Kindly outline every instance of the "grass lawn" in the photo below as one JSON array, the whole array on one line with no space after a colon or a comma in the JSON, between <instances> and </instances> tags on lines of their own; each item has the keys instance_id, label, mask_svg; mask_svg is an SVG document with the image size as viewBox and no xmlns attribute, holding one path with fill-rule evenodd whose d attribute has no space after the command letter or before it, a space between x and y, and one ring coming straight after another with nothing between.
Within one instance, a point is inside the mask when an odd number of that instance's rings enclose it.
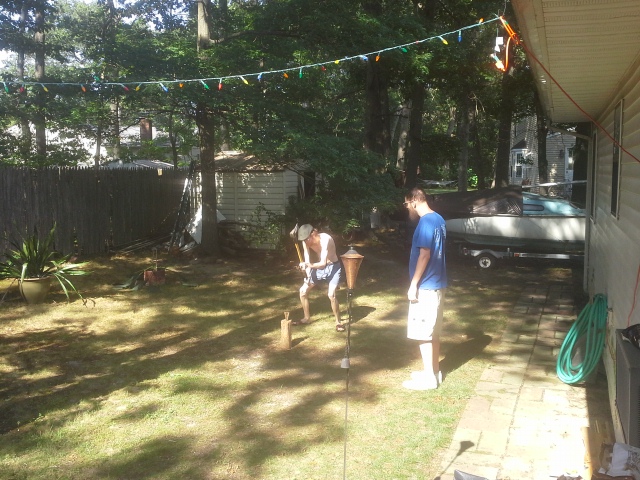
<instances>
[{"instance_id":1,"label":"grass lawn","mask_svg":"<svg viewBox=\"0 0 640 480\"><path fill-rule=\"evenodd\" d=\"M293 349L280 348L280 321L288 310L293 320L302 317L297 293L303 275L293 268L298 259L253 255L215 262L205 259L160 256L168 270L166 285L124 291L113 287L153 261L151 251L91 259L91 276L78 277L76 283L88 301L86 306L76 298L68 305L62 292L52 291L44 305L27 306L9 281L0 282L0 298L9 290L0 307L0 477L10 479L325 479L346 477L356 479L429 479L441 473L439 453L448 446L458 420L499 335L526 279L541 275L569 276L573 273L566 266L508 267L492 272L478 270L449 256L450 287L447 294L442 352L446 380L437 391L409 392L400 386L412 370L422 368L417 346L405 338L407 261L401 241L356 243L356 250L365 256L354 293L350 349L350 370L339 368L345 353L346 333L336 333L324 289L313 290L311 305L314 323L293 329ZM346 318L346 287L338 291Z\"/></svg>"}]
</instances>

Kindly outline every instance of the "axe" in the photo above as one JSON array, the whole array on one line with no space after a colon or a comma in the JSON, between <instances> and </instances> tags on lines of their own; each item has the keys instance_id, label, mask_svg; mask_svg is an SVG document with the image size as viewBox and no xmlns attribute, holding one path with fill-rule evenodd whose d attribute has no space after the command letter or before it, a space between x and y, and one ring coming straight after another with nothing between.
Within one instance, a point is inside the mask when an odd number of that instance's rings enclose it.
<instances>
[{"instance_id":1,"label":"axe","mask_svg":"<svg viewBox=\"0 0 640 480\"><path fill-rule=\"evenodd\" d=\"M296 223L295 227L291 230L289 234L292 239L293 239L296 249L298 256L300 264L301 262L302 264L303 260L300 248L297 237L298 233L298 229L299 227L297 223Z\"/></svg>"}]
</instances>

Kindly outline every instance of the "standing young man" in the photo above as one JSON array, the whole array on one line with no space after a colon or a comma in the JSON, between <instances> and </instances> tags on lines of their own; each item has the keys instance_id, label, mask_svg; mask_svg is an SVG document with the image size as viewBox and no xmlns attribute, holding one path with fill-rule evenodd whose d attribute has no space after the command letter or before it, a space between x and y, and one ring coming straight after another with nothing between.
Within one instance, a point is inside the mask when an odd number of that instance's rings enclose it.
<instances>
[{"instance_id":1,"label":"standing young man","mask_svg":"<svg viewBox=\"0 0 640 480\"><path fill-rule=\"evenodd\" d=\"M342 274L342 265L336 251L335 242L329 234L318 232L312 225L304 224L298 229L298 240L303 242L304 256L304 261L298 266L308 274L300 290L300 299L303 310L304 319L292 323L296 325L302 325L310 323L310 310L308 292L317 284L325 281L328 285L327 295L330 301L336 324L336 331L341 332L345 331L345 327L341 321L339 302L336 293ZM310 252L313 252L315 261L311 261Z\"/></svg>"},{"instance_id":2,"label":"standing young man","mask_svg":"<svg viewBox=\"0 0 640 480\"><path fill-rule=\"evenodd\" d=\"M442 381L442 377L439 366L440 344L440 336L443 319L443 308L447 278L445 256L446 227L444 219L429 207L425 192L419 188L415 188L406 195L404 205L408 208L410 220L419 220L413 236L410 257L409 268L410 284L407 295L410 302L409 309L407 335L409 339L417 340L424 366L423 371L412 372L411 379L403 382L404 387L413 390L427 390L437 388Z\"/></svg>"}]
</instances>

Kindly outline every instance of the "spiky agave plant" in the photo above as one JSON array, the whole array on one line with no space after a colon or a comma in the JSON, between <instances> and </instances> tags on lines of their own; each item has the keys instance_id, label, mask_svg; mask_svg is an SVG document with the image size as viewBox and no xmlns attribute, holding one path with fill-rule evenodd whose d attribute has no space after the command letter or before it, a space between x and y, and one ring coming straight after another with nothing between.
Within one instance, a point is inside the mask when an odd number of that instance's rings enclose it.
<instances>
[{"instance_id":1,"label":"spiky agave plant","mask_svg":"<svg viewBox=\"0 0 640 480\"><path fill-rule=\"evenodd\" d=\"M72 254L62 255L53 248L56 225L55 223L45 239L41 240L36 233L18 240L9 242L13 248L8 250L4 253L5 261L0 262L0 278L14 278L22 282L26 279L53 277L57 280L66 296L68 302L70 298L69 293L74 291L82 300L83 298L69 277L88 274L89 272L84 269L85 263L69 263Z\"/></svg>"}]
</instances>

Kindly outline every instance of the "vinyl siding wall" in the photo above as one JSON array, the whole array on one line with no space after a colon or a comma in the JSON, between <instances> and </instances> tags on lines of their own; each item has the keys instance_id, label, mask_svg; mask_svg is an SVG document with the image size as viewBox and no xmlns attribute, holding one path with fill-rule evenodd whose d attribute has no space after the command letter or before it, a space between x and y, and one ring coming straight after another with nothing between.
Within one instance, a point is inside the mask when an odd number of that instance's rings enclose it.
<instances>
[{"instance_id":1,"label":"vinyl siding wall","mask_svg":"<svg viewBox=\"0 0 640 480\"><path fill-rule=\"evenodd\" d=\"M260 204L263 204L266 209L275 213L283 213L288 202L289 196L298 196L298 175L290 170L273 172L216 172L217 203L218 209L228 220L238 222L250 222Z\"/></svg>"},{"instance_id":2,"label":"vinyl siding wall","mask_svg":"<svg viewBox=\"0 0 640 480\"><path fill-rule=\"evenodd\" d=\"M567 150L575 145L575 137L566 134L558 133L551 133L547 136L546 143L546 150L548 165L548 182L562 182L567 181L565 165L565 157ZM534 162L528 176L532 184L539 184L538 155L537 130L536 119L535 115L522 120L515 125L512 130L511 149L521 141L525 140L527 144L527 149L532 155ZM523 180L512 178L512 183L518 184ZM562 149L562 155L559 153Z\"/></svg>"},{"instance_id":3,"label":"vinyl siding wall","mask_svg":"<svg viewBox=\"0 0 640 480\"><path fill-rule=\"evenodd\" d=\"M227 220L237 223L236 228L241 231L246 231L256 225L259 220L264 222L267 218L263 213L260 219L255 216L260 205L270 212L277 214L283 214L291 196L298 197L299 175L291 170L267 172L258 171L248 172L216 172L217 207ZM274 248L274 244L255 244L250 245L255 248Z\"/></svg>"},{"instance_id":4,"label":"vinyl siding wall","mask_svg":"<svg viewBox=\"0 0 640 480\"><path fill-rule=\"evenodd\" d=\"M567 181L565 168L566 164L566 160L567 150L575 145L575 138L569 135L558 133L554 133L547 136L547 142L546 151L547 157L549 182L562 182Z\"/></svg>"},{"instance_id":5,"label":"vinyl siding wall","mask_svg":"<svg viewBox=\"0 0 640 480\"><path fill-rule=\"evenodd\" d=\"M521 184L526 177L533 184L538 183L537 149L538 147L536 137L536 120L534 116L530 116L523 119L513 126L512 130L511 149L512 149L520 142L524 140L527 146L527 151L531 153L535 164L523 167L529 169L528 175L523 175L523 178L519 178L512 176L512 172L510 170L510 180L511 184Z\"/></svg>"},{"instance_id":6,"label":"vinyl siding wall","mask_svg":"<svg viewBox=\"0 0 640 480\"><path fill-rule=\"evenodd\" d=\"M606 348L603 357L608 379L612 413L616 426L616 436L621 439L615 404L615 330L640 322L640 306L634 307L636 281L640 265L640 162L622 151L621 164L621 179L619 191L619 218L611 214L611 207L613 142L602 130L598 128L596 146L595 182L590 182L589 189L595 184L595 211L588 230L588 254L585 269L587 288L590 295L601 293L606 295L610 311L608 316ZM601 126L612 136L614 131L614 111L619 100L623 98L622 137L622 146L634 156L640 159L640 61L630 70L630 74L613 97L608 109L598 120Z\"/></svg>"}]
</instances>

